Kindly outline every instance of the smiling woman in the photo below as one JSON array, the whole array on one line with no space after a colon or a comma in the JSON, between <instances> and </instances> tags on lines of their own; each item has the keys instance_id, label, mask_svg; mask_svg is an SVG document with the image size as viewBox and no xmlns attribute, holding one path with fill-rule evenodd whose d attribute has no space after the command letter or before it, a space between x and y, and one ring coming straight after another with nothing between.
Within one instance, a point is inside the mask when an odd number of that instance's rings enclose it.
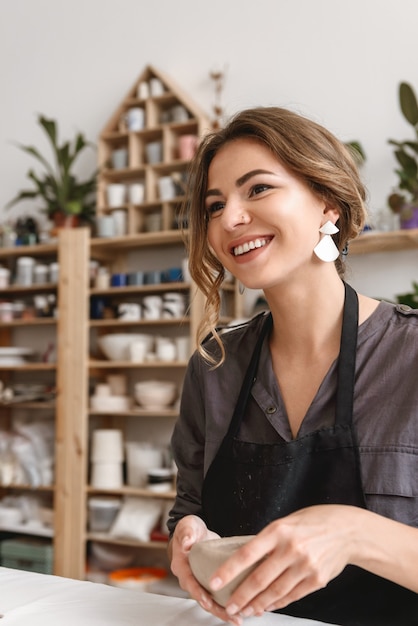
<instances>
[{"instance_id":1,"label":"smiling woman","mask_svg":"<svg viewBox=\"0 0 418 626\"><path fill-rule=\"evenodd\" d=\"M309 188L316 198L326 201L328 205L338 210L338 223L339 233L332 238L341 252L350 239L354 238L362 231L366 216L364 203L366 194L351 152L328 131L321 126L288 110L274 107L267 107L242 111L222 130L207 136L202 142L192 165L190 195L185 204L190 231L194 234L189 239L190 271L197 284L207 298L207 315L200 327L198 337L200 341L216 327L220 307L219 288L223 278L223 265L213 252L208 237L209 223L223 208L226 198L222 197L223 190L218 188L218 181L213 178L215 172L221 170L220 161L236 164L236 180L233 185L257 205L258 196L269 193L269 187L281 185L279 176L292 177L302 185ZM247 152L251 161L246 164L240 150L241 143L250 141L253 149ZM340 256L336 260L336 267L341 277L344 272L344 265ZM264 153L266 168L255 157L256 149ZM238 211L243 222L247 221L248 217L243 206ZM229 154L222 159L222 154L226 149ZM217 155L218 167L213 161ZM239 157L239 166L235 161Z\"/></svg>"},{"instance_id":2,"label":"smiling woman","mask_svg":"<svg viewBox=\"0 0 418 626\"><path fill-rule=\"evenodd\" d=\"M180 414L172 438L173 457L178 468L177 495L170 517L172 569L182 585L207 611L238 626L245 617L271 611L348 626L415 626L418 609L418 526L418 390L415 373L418 353L418 311L358 295L343 279L342 250L362 230L365 218L365 192L356 165L346 147L320 125L282 108L259 108L239 113L225 128L204 139L193 165L189 206L190 274L207 298L206 316L200 329L198 349L190 360L184 382ZM226 332L216 328L220 303L219 290L226 269L245 285L262 290L270 310ZM191 547L199 541L238 535L254 535L213 573L206 591L193 576L188 557ZM257 562L222 608L216 601L217 593Z\"/></svg>"}]
</instances>

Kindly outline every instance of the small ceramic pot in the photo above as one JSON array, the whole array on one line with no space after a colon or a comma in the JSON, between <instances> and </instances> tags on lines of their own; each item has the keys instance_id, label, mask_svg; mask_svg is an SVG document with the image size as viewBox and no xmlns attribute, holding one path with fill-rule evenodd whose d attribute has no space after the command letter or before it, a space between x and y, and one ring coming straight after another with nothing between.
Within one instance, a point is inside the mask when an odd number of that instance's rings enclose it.
<instances>
[{"instance_id":1,"label":"small ceramic pot","mask_svg":"<svg viewBox=\"0 0 418 626\"><path fill-rule=\"evenodd\" d=\"M206 590L210 592L214 600L220 605L225 607L230 597L234 591L249 574L256 568L260 561L247 568L223 588L215 592L210 589L209 582L215 571L237 550L255 536L253 536L235 536L205 541L198 542L193 545L189 553L189 563L195 577L198 581Z\"/></svg>"}]
</instances>

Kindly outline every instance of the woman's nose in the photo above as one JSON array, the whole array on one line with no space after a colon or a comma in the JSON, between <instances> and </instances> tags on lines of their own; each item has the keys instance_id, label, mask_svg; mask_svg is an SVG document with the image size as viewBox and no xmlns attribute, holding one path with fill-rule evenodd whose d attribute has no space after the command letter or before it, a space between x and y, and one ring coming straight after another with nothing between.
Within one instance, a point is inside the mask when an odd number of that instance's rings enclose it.
<instances>
[{"instance_id":1,"label":"woman's nose","mask_svg":"<svg viewBox=\"0 0 418 626\"><path fill-rule=\"evenodd\" d=\"M221 218L223 227L227 230L232 230L241 225L247 224L249 220L249 216L243 207L241 203L234 199L229 199L226 203L222 212Z\"/></svg>"}]
</instances>

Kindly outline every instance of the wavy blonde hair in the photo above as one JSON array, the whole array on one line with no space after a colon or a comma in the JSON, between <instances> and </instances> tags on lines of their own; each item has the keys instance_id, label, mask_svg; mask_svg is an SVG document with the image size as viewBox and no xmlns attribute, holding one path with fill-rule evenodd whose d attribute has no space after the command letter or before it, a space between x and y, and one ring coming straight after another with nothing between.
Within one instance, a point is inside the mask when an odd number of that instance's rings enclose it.
<instances>
[{"instance_id":1,"label":"wavy blonde hair","mask_svg":"<svg viewBox=\"0 0 418 626\"><path fill-rule=\"evenodd\" d=\"M219 318L220 302L219 290L224 278L224 268L212 252L207 239L208 218L205 208L205 195L207 190L209 166L217 153L225 144L237 139L247 138L255 140L267 147L290 172L304 182L319 197L338 210L339 216L337 223L339 231L333 238L341 253L350 241L363 230L366 216L366 190L360 178L355 160L349 149L324 127L292 111L277 107L260 107L242 111L234 116L225 127L204 137L191 165L188 192L183 209L183 219L188 225L187 243L191 276L206 298L205 311L197 332L197 343L202 354L209 362L221 364L225 356L224 348L216 327ZM201 345L203 339L209 334L213 335L221 351L221 359L216 359ZM344 265L339 257L335 262L340 277L344 276Z\"/></svg>"}]
</instances>

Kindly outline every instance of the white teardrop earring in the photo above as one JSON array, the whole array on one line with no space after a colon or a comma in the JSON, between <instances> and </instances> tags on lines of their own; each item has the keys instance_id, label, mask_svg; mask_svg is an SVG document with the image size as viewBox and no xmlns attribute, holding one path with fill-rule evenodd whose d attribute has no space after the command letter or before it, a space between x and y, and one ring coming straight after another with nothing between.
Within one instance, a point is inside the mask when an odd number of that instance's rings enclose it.
<instances>
[{"instance_id":1,"label":"white teardrop earring","mask_svg":"<svg viewBox=\"0 0 418 626\"><path fill-rule=\"evenodd\" d=\"M332 238L331 235L338 233L339 230L329 219L319 230L320 233L324 235L314 249L314 252L319 259L325 262L331 262L336 260L339 255L339 251Z\"/></svg>"}]
</instances>

